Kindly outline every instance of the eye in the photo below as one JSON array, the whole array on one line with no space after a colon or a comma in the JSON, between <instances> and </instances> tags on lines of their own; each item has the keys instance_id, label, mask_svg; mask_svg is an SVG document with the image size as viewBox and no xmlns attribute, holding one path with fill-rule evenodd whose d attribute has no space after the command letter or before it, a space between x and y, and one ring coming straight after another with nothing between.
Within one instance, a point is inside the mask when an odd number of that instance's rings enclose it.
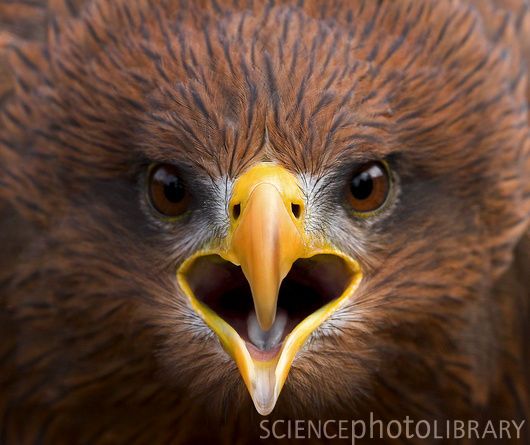
<instances>
[{"instance_id":1,"label":"eye","mask_svg":"<svg viewBox=\"0 0 530 445\"><path fill-rule=\"evenodd\" d=\"M373 212L379 209L386 201L390 187L390 182L387 167L381 162L369 162L355 171L350 180L347 194L349 203L355 212L360 214Z\"/></svg>"},{"instance_id":2,"label":"eye","mask_svg":"<svg viewBox=\"0 0 530 445\"><path fill-rule=\"evenodd\" d=\"M175 166L168 164L155 165L150 171L148 184L149 192L149 198L153 207L159 212L165 216L174 217L181 215L188 209L190 198L184 182L179 174L178 170Z\"/></svg>"}]
</instances>

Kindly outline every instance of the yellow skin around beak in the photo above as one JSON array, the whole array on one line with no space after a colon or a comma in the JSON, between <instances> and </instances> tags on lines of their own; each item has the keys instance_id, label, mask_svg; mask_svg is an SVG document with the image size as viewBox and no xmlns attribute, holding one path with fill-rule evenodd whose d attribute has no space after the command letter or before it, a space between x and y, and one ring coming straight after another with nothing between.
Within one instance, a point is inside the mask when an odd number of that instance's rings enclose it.
<instances>
[{"instance_id":1,"label":"yellow skin around beak","mask_svg":"<svg viewBox=\"0 0 530 445\"><path fill-rule=\"evenodd\" d=\"M235 361L259 413L265 416L273 410L295 356L313 331L351 296L361 280L361 272L357 262L321 239L316 239L306 234L304 227L304 201L302 192L295 176L283 168L271 163L260 163L244 173L235 183L229 207L231 216L231 226L228 234L219 247L203 250L184 261L177 273L178 283L188 297L193 308L217 335L222 345ZM351 280L341 295L311 314L299 323L285 338L277 355L269 361L253 359L244 341L229 324L208 307L196 298L187 279L187 273L196 258L209 255L217 255L241 268L250 286L257 319L262 330L267 331L274 324L278 296L281 283L289 272L294 262L299 259L312 257L321 254L329 254L341 257L351 272Z\"/></svg>"}]
</instances>

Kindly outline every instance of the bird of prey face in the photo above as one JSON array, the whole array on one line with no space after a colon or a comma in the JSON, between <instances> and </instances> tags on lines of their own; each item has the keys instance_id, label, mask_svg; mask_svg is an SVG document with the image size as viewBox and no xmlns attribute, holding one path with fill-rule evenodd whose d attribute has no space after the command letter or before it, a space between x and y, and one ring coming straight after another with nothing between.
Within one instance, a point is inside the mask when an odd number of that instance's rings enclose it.
<instances>
[{"instance_id":1,"label":"bird of prey face","mask_svg":"<svg viewBox=\"0 0 530 445\"><path fill-rule=\"evenodd\" d=\"M530 153L528 103L530 20L527 1L424 0L377 1L109 0L29 2L0 0L0 443L7 443L119 443L182 443L211 435L224 442L254 442L259 415L364 418L372 411L385 420L407 415L420 419L474 418L478 415L525 419L529 410L529 285Z\"/></svg>"}]
</instances>

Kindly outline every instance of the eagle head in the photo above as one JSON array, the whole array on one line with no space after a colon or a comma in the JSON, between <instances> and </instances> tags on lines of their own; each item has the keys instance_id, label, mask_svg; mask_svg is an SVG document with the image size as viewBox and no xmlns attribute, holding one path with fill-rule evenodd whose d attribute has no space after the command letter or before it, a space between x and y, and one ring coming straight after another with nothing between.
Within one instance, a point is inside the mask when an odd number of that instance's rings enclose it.
<instances>
[{"instance_id":1,"label":"eagle head","mask_svg":"<svg viewBox=\"0 0 530 445\"><path fill-rule=\"evenodd\" d=\"M411 415L437 416L454 413L466 415L494 400L501 373L499 354L523 306L495 292L495 284L512 261L514 248L527 228L530 211L527 87L522 54L506 24L496 35L479 10L462 2L415 1L331 2L108 1L94 0L76 16L50 22L43 42L11 45L8 61L15 78L11 92L0 101L0 190L4 253L1 260L0 368L10 384L0 391L8 422L28 409L46 411L32 418L46 435L81 427L76 417L93 419L81 426L103 433L110 418L114 430L163 435L175 425L199 424L206 412L226 413L239 423L258 412L263 415L343 413L360 416L371 410L390 416L406 404ZM127 405L127 420L119 407Z\"/></svg>"}]
</instances>

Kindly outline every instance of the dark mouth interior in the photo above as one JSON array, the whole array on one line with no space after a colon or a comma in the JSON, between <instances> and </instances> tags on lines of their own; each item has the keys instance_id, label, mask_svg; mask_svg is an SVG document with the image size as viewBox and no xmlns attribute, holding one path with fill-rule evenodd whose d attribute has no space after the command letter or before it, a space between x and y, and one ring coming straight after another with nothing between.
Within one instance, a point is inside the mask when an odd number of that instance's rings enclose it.
<instances>
[{"instance_id":1,"label":"dark mouth interior","mask_svg":"<svg viewBox=\"0 0 530 445\"><path fill-rule=\"evenodd\" d=\"M284 310L287 315L287 323L282 336L282 340L305 318L342 294L351 281L353 273L342 257L328 254L319 254L310 258L297 260L281 285L278 300L277 310ZM247 319L254 309L250 287L240 267L226 261L216 254L197 258L186 273L186 278L196 298L205 304L234 328L243 339L248 342Z\"/></svg>"}]
</instances>

